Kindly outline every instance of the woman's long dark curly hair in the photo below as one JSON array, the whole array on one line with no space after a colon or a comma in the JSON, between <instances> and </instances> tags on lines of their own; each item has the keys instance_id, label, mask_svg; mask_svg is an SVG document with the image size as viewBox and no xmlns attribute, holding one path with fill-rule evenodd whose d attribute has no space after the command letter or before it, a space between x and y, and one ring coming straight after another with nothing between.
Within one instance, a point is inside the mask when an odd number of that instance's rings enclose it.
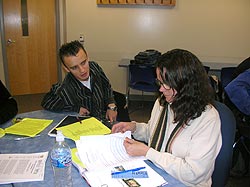
<instances>
[{"instance_id":1,"label":"woman's long dark curly hair","mask_svg":"<svg viewBox=\"0 0 250 187\"><path fill-rule=\"evenodd\" d=\"M180 125L187 125L189 120L195 119L200 116L205 109L206 105L213 104L214 92L208 81L208 76L203 65L197 57L189 51L180 49L174 49L167 52L160 56L156 63L156 67L160 70L161 77L164 83L177 91L173 101L171 104L171 108L173 111L175 116L174 118L174 122ZM165 100L165 97L161 98Z\"/></svg>"}]
</instances>

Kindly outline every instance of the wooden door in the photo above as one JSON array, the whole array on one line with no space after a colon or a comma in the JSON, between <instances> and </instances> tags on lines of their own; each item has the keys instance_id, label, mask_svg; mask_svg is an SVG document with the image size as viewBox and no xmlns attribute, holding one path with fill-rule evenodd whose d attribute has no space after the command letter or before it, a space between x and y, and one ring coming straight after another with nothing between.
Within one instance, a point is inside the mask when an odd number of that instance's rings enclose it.
<instances>
[{"instance_id":1,"label":"wooden door","mask_svg":"<svg viewBox=\"0 0 250 187\"><path fill-rule=\"evenodd\" d=\"M5 34L8 74L10 89L12 95L19 95L41 93L49 92L48 91L53 83L57 82L57 74L56 29L56 15L55 0L3 0L4 30ZM25 25L27 29L25 30Z\"/></svg>"}]
</instances>

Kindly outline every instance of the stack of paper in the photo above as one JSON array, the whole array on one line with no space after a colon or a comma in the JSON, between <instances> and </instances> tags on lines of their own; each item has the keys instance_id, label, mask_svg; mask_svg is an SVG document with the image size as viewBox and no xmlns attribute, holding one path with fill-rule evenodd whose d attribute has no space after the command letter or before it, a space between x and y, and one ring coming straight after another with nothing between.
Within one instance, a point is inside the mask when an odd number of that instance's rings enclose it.
<instances>
[{"instance_id":1,"label":"stack of paper","mask_svg":"<svg viewBox=\"0 0 250 187\"><path fill-rule=\"evenodd\" d=\"M99 135L110 134L111 132L111 130L97 119L93 117L83 120L80 122L73 123L62 127L56 128L58 130L62 131L65 137L69 138L75 141L80 139L81 136L94 135Z\"/></svg>"},{"instance_id":2,"label":"stack of paper","mask_svg":"<svg viewBox=\"0 0 250 187\"><path fill-rule=\"evenodd\" d=\"M16 123L13 125L7 128L5 128L5 133L20 135L33 137L35 136L42 131L50 124L54 121L52 120L40 119L26 118L25 118L20 121L21 122Z\"/></svg>"},{"instance_id":3,"label":"stack of paper","mask_svg":"<svg viewBox=\"0 0 250 187\"><path fill-rule=\"evenodd\" d=\"M86 170L86 166L82 163L79 157L79 155L77 151L77 148L72 148L71 151L73 164L78 170L81 175L83 175L83 174Z\"/></svg>"},{"instance_id":4,"label":"stack of paper","mask_svg":"<svg viewBox=\"0 0 250 187\"><path fill-rule=\"evenodd\" d=\"M48 154L48 152L41 152L43 153L23 154L0 154L0 184L15 183L19 182L38 181L42 181L44 178L45 164Z\"/></svg>"},{"instance_id":5,"label":"stack of paper","mask_svg":"<svg viewBox=\"0 0 250 187\"><path fill-rule=\"evenodd\" d=\"M123 143L125 137L131 137L131 132L127 132L123 134L119 133L107 135L83 136L76 142L78 154L86 169L82 174L92 187L105 186L105 185L111 187L135 186L152 187L161 186L162 184L166 184L166 182L163 177L162 177L149 166L144 162L145 157L132 157L127 154L125 149ZM116 178L112 177L112 172L128 170L134 169L135 168L142 168L144 169L139 171L148 174L141 178Z\"/></svg>"}]
</instances>

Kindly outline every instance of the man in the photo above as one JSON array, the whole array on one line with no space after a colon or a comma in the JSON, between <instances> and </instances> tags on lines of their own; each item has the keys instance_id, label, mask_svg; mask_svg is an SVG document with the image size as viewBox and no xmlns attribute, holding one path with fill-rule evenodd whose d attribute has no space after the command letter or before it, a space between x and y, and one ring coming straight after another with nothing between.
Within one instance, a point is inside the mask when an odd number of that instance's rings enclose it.
<instances>
[{"instance_id":1,"label":"man","mask_svg":"<svg viewBox=\"0 0 250 187\"><path fill-rule=\"evenodd\" d=\"M237 124L237 131L235 139L235 143L233 160L233 166L231 172L232 175L241 175L243 176L247 174L249 170L249 149L246 148L250 146L250 57L246 59L238 65L233 73L233 80L224 88L225 92L225 103L233 112L235 116ZM236 166L237 162L242 158L238 156L240 152L244 161L243 167L239 170ZM236 168L236 173L234 168Z\"/></svg>"},{"instance_id":2,"label":"man","mask_svg":"<svg viewBox=\"0 0 250 187\"><path fill-rule=\"evenodd\" d=\"M241 73L234 79L225 87L225 91L227 94L227 95L233 104L244 114L250 116L250 69L247 70Z\"/></svg>"},{"instance_id":3,"label":"man","mask_svg":"<svg viewBox=\"0 0 250 187\"><path fill-rule=\"evenodd\" d=\"M246 59L237 66L232 75L232 79L230 83L224 88L226 94L225 97L225 102L235 114L236 120L240 121L245 120L250 117L250 57Z\"/></svg>"},{"instance_id":4,"label":"man","mask_svg":"<svg viewBox=\"0 0 250 187\"><path fill-rule=\"evenodd\" d=\"M17 113L18 111L17 103L15 99L13 98L7 89L0 80L0 124L2 124L13 118Z\"/></svg>"},{"instance_id":5,"label":"man","mask_svg":"<svg viewBox=\"0 0 250 187\"><path fill-rule=\"evenodd\" d=\"M78 41L74 41L62 45L59 51L59 56L62 62L64 69L68 72L65 78L62 83L58 83L52 86L51 90L46 94L41 104L45 109L53 111L72 111L77 112L81 115L90 115L102 120L106 118L112 122L116 121L117 113L117 108L115 102L112 88L108 79L102 69L96 62L90 61L87 53L82 44Z\"/></svg>"}]
</instances>

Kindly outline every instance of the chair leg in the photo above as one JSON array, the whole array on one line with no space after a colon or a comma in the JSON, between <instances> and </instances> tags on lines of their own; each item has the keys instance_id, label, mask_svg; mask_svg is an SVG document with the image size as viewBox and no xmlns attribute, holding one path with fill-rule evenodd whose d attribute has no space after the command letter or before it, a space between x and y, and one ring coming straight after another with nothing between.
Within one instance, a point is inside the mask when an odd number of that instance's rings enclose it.
<instances>
[{"instance_id":1,"label":"chair leg","mask_svg":"<svg viewBox=\"0 0 250 187\"><path fill-rule=\"evenodd\" d=\"M143 109L144 105L144 91L141 91L141 100L139 100L138 104L135 106L133 107L135 107L132 111L131 109L129 113L132 113L138 110L139 110Z\"/></svg>"},{"instance_id":2,"label":"chair leg","mask_svg":"<svg viewBox=\"0 0 250 187\"><path fill-rule=\"evenodd\" d=\"M126 95L126 103L125 107L129 108L129 100L130 88L128 87Z\"/></svg>"},{"instance_id":3,"label":"chair leg","mask_svg":"<svg viewBox=\"0 0 250 187\"><path fill-rule=\"evenodd\" d=\"M144 101L145 103L144 98L144 91L142 91L142 103L141 108L145 107L144 106Z\"/></svg>"}]
</instances>

